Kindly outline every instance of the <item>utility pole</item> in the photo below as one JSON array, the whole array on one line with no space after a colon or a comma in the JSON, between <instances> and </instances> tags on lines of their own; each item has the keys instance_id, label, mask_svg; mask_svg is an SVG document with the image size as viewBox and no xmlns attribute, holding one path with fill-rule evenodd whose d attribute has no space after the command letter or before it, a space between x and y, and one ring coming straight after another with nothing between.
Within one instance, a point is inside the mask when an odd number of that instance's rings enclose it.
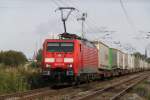
<instances>
[{"instance_id":1,"label":"utility pole","mask_svg":"<svg viewBox=\"0 0 150 100\"><path fill-rule=\"evenodd\" d=\"M147 48L145 48L145 56L147 59Z\"/></svg>"},{"instance_id":2,"label":"utility pole","mask_svg":"<svg viewBox=\"0 0 150 100\"><path fill-rule=\"evenodd\" d=\"M64 29L64 33L67 33L66 26L66 22L69 17L69 15L70 15L72 11L77 10L78 11L76 8L72 7L59 7L59 8L54 11L57 12L55 11L60 10L61 14L61 19L63 23ZM69 10L69 11L66 17L64 16L64 12L65 10Z\"/></svg>"},{"instance_id":3,"label":"utility pole","mask_svg":"<svg viewBox=\"0 0 150 100\"><path fill-rule=\"evenodd\" d=\"M87 17L87 13L82 13L82 17L77 19L77 21L82 21L82 38L84 38L84 24L85 20Z\"/></svg>"},{"instance_id":4,"label":"utility pole","mask_svg":"<svg viewBox=\"0 0 150 100\"><path fill-rule=\"evenodd\" d=\"M148 52L150 44L148 44L145 48L145 57L148 57L148 53L150 52Z\"/></svg>"}]
</instances>

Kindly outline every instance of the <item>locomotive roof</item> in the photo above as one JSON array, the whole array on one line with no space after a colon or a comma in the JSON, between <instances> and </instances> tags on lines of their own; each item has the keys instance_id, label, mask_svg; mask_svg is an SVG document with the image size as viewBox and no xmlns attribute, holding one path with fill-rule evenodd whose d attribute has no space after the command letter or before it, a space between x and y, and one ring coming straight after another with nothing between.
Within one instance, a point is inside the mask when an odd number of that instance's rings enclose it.
<instances>
[{"instance_id":1,"label":"locomotive roof","mask_svg":"<svg viewBox=\"0 0 150 100\"><path fill-rule=\"evenodd\" d=\"M88 40L84 40L74 39L46 39L45 42L52 41L54 42L55 40L56 42L59 41L72 42L76 40L84 42L89 42L93 44L93 42Z\"/></svg>"},{"instance_id":2,"label":"locomotive roof","mask_svg":"<svg viewBox=\"0 0 150 100\"><path fill-rule=\"evenodd\" d=\"M93 43L98 44L99 43L108 47L109 49L110 47L101 41L93 41Z\"/></svg>"}]
</instances>

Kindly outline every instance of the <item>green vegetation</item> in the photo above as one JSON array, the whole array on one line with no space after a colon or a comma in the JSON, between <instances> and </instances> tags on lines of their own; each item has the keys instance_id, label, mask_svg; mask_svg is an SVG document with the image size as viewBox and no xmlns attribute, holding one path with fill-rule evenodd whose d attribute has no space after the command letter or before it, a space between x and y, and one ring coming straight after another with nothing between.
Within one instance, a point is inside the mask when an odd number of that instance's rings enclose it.
<instances>
[{"instance_id":1,"label":"green vegetation","mask_svg":"<svg viewBox=\"0 0 150 100\"><path fill-rule=\"evenodd\" d=\"M36 55L33 56L35 56L34 61L31 62L31 67L35 68L39 68L41 66L42 58L42 49L39 49Z\"/></svg>"},{"instance_id":2,"label":"green vegetation","mask_svg":"<svg viewBox=\"0 0 150 100\"><path fill-rule=\"evenodd\" d=\"M41 62L42 60L42 49L39 49L36 57L37 61L37 62Z\"/></svg>"},{"instance_id":3,"label":"green vegetation","mask_svg":"<svg viewBox=\"0 0 150 100\"><path fill-rule=\"evenodd\" d=\"M145 80L145 81L139 84L133 88L132 92L137 94L141 97L147 99L145 100L150 100L150 82L147 80Z\"/></svg>"},{"instance_id":4,"label":"green vegetation","mask_svg":"<svg viewBox=\"0 0 150 100\"><path fill-rule=\"evenodd\" d=\"M12 67L0 65L0 94L7 93L17 92L21 91L25 91L30 89L39 88L37 87L42 87L43 84L41 84L40 76L39 71L39 69L30 67L26 68L23 66L16 67Z\"/></svg>"},{"instance_id":5,"label":"green vegetation","mask_svg":"<svg viewBox=\"0 0 150 100\"><path fill-rule=\"evenodd\" d=\"M27 60L26 56L21 52L10 50L8 51L1 51L0 54L0 63L5 64L3 65L16 66L23 64L25 64L25 63Z\"/></svg>"},{"instance_id":6,"label":"green vegetation","mask_svg":"<svg viewBox=\"0 0 150 100\"><path fill-rule=\"evenodd\" d=\"M27 61L27 59L25 55L21 52L10 50L8 51L0 51L0 94L10 93L17 92L25 91L30 89L39 88L37 87L42 87L42 81L40 77L40 68L36 67L33 67L32 63ZM39 57L38 61L39 62L41 58ZM36 64L35 61L34 63Z\"/></svg>"},{"instance_id":7,"label":"green vegetation","mask_svg":"<svg viewBox=\"0 0 150 100\"><path fill-rule=\"evenodd\" d=\"M145 55L140 54L142 53L136 52L133 54L136 58L137 57L146 61L149 63L150 63L150 57L148 57Z\"/></svg>"},{"instance_id":8,"label":"green vegetation","mask_svg":"<svg viewBox=\"0 0 150 100\"><path fill-rule=\"evenodd\" d=\"M137 57L143 59L143 60L146 59L146 56L141 54L142 53L136 52L133 54L136 58Z\"/></svg>"},{"instance_id":9,"label":"green vegetation","mask_svg":"<svg viewBox=\"0 0 150 100\"><path fill-rule=\"evenodd\" d=\"M146 60L149 64L150 62L150 58L147 58Z\"/></svg>"},{"instance_id":10,"label":"green vegetation","mask_svg":"<svg viewBox=\"0 0 150 100\"><path fill-rule=\"evenodd\" d=\"M150 58L149 58L145 55L142 54L138 52L135 52L133 55L136 57L140 58L147 61L149 64L150 62Z\"/></svg>"},{"instance_id":11,"label":"green vegetation","mask_svg":"<svg viewBox=\"0 0 150 100\"><path fill-rule=\"evenodd\" d=\"M31 65L33 65L31 66L35 68L36 67L40 67L41 66L42 58L42 49L39 49L36 56L36 63L34 60Z\"/></svg>"},{"instance_id":12,"label":"green vegetation","mask_svg":"<svg viewBox=\"0 0 150 100\"><path fill-rule=\"evenodd\" d=\"M7 68L1 67L0 70L0 93L6 93L20 91L24 91L28 89L30 87L27 83L27 81L25 75L24 75L20 72L23 72L18 70L20 69L14 68Z\"/></svg>"}]
</instances>

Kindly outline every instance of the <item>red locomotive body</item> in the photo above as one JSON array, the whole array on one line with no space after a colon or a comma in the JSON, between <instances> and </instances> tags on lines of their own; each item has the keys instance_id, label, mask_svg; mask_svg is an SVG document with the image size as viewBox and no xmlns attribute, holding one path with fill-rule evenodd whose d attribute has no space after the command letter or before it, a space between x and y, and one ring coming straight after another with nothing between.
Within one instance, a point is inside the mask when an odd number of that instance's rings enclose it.
<instances>
[{"instance_id":1,"label":"red locomotive body","mask_svg":"<svg viewBox=\"0 0 150 100\"><path fill-rule=\"evenodd\" d=\"M43 75L49 76L54 79L74 81L76 79L86 78L93 74L98 73L98 67L97 69L98 63L98 52L94 44L88 41L81 40L77 39L46 39L43 45L43 56L42 65Z\"/></svg>"}]
</instances>

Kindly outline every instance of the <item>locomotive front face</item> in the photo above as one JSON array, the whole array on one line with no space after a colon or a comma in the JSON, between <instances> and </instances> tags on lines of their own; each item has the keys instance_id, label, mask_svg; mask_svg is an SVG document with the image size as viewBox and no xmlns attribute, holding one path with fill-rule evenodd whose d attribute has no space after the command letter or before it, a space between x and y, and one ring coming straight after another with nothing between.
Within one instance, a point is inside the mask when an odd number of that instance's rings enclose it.
<instances>
[{"instance_id":1,"label":"locomotive front face","mask_svg":"<svg viewBox=\"0 0 150 100\"><path fill-rule=\"evenodd\" d=\"M60 41L54 42L54 41L52 42L48 41L45 45L45 51L43 55L44 55L43 62L44 60L43 73L43 74L48 75L55 77L62 76L73 76L73 71L74 59L73 55L74 51L74 42L66 42Z\"/></svg>"}]
</instances>

